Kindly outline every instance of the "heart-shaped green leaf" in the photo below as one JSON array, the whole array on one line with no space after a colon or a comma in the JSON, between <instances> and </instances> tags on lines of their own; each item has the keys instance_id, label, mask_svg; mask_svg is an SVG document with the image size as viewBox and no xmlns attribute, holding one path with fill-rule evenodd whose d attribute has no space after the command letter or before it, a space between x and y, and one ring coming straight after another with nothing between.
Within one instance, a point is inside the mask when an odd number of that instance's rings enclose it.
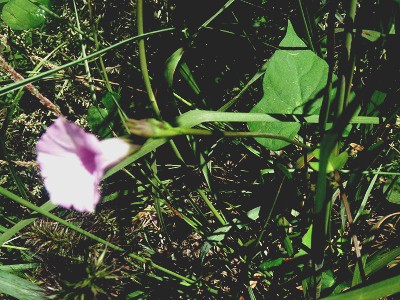
<instances>
[{"instance_id":1,"label":"heart-shaped green leaf","mask_svg":"<svg viewBox=\"0 0 400 300\"><path fill-rule=\"evenodd\" d=\"M50 0L38 0L34 1L24 0L9 0L4 6L2 12L2 18L6 24L15 30L25 30L29 29L34 28L40 25L44 22L46 17L46 13L44 9L39 6L41 5L48 8L50 5ZM38 4L32 3L34 2Z\"/></svg>"},{"instance_id":2,"label":"heart-shaped green leaf","mask_svg":"<svg viewBox=\"0 0 400 300\"><path fill-rule=\"evenodd\" d=\"M319 112L323 96L323 92L327 82L328 74L328 64L314 53L306 48L306 44L297 36L290 21L289 21L286 35L279 46L286 49L277 50L268 63L263 82L264 96L254 107L251 111L253 113L298 114L315 114ZM300 123L269 123L255 122L248 124L250 131L267 133L281 135L292 138L296 135L300 128ZM256 140L265 147L273 150L277 150L287 145L287 142L269 139L257 138Z\"/></svg>"},{"instance_id":3,"label":"heart-shaped green leaf","mask_svg":"<svg viewBox=\"0 0 400 300\"><path fill-rule=\"evenodd\" d=\"M117 102L119 102L120 98L119 94L109 92L102 98L102 102L105 108L100 108L96 106L93 106L89 108L87 116L87 120L91 130L101 138L111 137L111 129L115 124L114 120L116 119L117 113Z\"/></svg>"}]
</instances>

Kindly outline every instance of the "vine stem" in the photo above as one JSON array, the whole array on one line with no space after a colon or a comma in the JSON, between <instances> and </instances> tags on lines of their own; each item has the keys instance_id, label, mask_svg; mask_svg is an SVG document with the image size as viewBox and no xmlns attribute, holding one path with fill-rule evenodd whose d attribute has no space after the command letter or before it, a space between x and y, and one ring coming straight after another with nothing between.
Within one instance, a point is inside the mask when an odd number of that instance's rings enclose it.
<instances>
[{"instance_id":1,"label":"vine stem","mask_svg":"<svg viewBox=\"0 0 400 300\"><path fill-rule=\"evenodd\" d=\"M160 112L154 93L152 89L148 71L146 56L144 39L143 38L138 41L140 65L145 86L151 105L158 118L162 118ZM137 23L138 35L142 35L144 33L143 18L143 0L137 0Z\"/></svg>"},{"instance_id":2,"label":"vine stem","mask_svg":"<svg viewBox=\"0 0 400 300\"><path fill-rule=\"evenodd\" d=\"M281 140L312 151L311 147L303 143L296 141L284 136L259 132L226 131L216 131L204 129L177 127L170 126L167 122L160 122L153 119L136 120L132 119L128 119L127 122L131 134L147 138L168 138L185 135L202 136L212 136L233 137L244 138L242 137L265 138Z\"/></svg>"}]
</instances>

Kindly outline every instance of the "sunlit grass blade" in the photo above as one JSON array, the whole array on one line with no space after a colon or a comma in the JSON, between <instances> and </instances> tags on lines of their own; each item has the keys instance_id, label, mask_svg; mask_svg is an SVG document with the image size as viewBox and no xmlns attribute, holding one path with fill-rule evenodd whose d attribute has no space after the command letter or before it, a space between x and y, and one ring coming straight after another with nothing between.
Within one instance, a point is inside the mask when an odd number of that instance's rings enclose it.
<instances>
[{"instance_id":1,"label":"sunlit grass blade","mask_svg":"<svg viewBox=\"0 0 400 300\"><path fill-rule=\"evenodd\" d=\"M364 287L343 293L334 296L322 298L328 300L338 300L342 299L351 300L374 300L378 299L395 294L400 292L400 284L399 286L400 275L393 277Z\"/></svg>"}]
</instances>

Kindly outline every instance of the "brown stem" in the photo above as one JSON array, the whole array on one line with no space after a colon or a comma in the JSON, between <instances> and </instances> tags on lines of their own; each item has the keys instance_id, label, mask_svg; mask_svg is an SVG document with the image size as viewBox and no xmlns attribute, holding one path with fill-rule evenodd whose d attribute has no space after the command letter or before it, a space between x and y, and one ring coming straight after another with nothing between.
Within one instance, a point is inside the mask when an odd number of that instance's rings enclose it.
<instances>
[{"instance_id":1,"label":"brown stem","mask_svg":"<svg viewBox=\"0 0 400 300\"><path fill-rule=\"evenodd\" d=\"M36 87L31 84L27 84L23 87L25 88L40 101L40 103L47 107L50 110L57 116L63 115L62 114L58 106L57 106L53 103L46 97L42 94L39 91ZM24 77L17 72L11 65L7 63L3 56L0 55L0 68L8 73L11 77L14 82L20 81L24 79Z\"/></svg>"}]
</instances>

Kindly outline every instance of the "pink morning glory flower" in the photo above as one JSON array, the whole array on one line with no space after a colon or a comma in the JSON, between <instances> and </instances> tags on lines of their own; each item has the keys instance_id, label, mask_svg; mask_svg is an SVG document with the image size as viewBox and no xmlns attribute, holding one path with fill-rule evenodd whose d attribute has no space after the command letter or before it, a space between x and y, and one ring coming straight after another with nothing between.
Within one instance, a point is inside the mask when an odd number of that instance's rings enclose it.
<instances>
[{"instance_id":1,"label":"pink morning glory flower","mask_svg":"<svg viewBox=\"0 0 400 300\"><path fill-rule=\"evenodd\" d=\"M106 170L117 163L139 146L133 146L117 138L111 138L100 142L95 135L86 132L81 128L75 124L67 121L64 117L59 117L46 131L39 140L36 147L37 151L37 161L40 167L41 175L44 179L44 185L49 193L50 199L53 203L66 208L73 208L78 211L83 212L93 212L100 198L99 184Z\"/></svg>"}]
</instances>

